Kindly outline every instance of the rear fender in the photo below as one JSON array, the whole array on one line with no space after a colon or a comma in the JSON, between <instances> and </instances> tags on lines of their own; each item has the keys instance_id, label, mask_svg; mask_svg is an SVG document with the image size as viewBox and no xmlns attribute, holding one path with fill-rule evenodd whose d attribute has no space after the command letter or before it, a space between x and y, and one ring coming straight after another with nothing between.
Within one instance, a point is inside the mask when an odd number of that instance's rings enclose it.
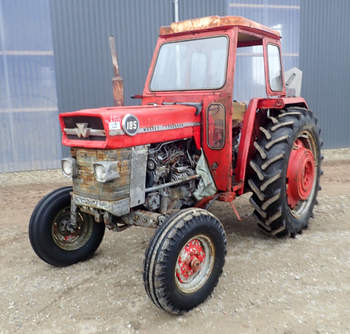
<instances>
[{"instance_id":1,"label":"rear fender","mask_svg":"<svg viewBox=\"0 0 350 334\"><path fill-rule=\"evenodd\" d=\"M286 97L287 98L282 98L264 99L254 98L250 100L247 110L244 116L238 153L235 175L236 183L242 185L237 192L240 195L244 193L244 188L248 159L253 150L253 146L254 138L253 139L254 128L257 127L255 123L256 121L256 114L258 110L277 109L283 109L290 106L299 106L308 109L306 101L300 97L294 97L290 98Z\"/></svg>"}]
</instances>

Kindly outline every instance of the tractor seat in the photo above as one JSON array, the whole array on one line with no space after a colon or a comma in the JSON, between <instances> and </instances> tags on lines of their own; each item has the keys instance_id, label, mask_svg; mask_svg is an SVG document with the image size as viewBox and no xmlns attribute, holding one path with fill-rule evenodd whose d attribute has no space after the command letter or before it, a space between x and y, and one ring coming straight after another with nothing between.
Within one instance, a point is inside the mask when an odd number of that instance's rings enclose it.
<instances>
[{"instance_id":1,"label":"tractor seat","mask_svg":"<svg viewBox=\"0 0 350 334\"><path fill-rule=\"evenodd\" d=\"M244 115L247 109L247 107L246 103L242 102L239 102L235 100L232 103L232 120L234 124L236 123L240 123L243 121Z\"/></svg>"}]
</instances>

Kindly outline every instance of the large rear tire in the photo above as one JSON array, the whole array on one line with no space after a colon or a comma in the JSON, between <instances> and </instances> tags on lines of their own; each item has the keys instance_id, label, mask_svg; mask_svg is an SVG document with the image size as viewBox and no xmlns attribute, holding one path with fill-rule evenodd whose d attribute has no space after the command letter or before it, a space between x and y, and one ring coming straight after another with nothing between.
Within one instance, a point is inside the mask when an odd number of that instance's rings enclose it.
<instances>
[{"instance_id":1,"label":"large rear tire","mask_svg":"<svg viewBox=\"0 0 350 334\"><path fill-rule=\"evenodd\" d=\"M291 107L277 113L273 116L269 115L267 124L259 127L260 134L254 143L256 152L254 158L249 162L252 170L252 177L248 180L248 184L253 193L250 200L254 208L254 212L259 221L258 225L266 232L278 237L289 235L293 237L307 227L310 218L313 214L313 209L316 202L317 194L320 188L319 183L321 172L321 158L320 148L322 144L319 137L320 133L315 117L311 112L299 107Z\"/></svg>"},{"instance_id":2,"label":"large rear tire","mask_svg":"<svg viewBox=\"0 0 350 334\"><path fill-rule=\"evenodd\" d=\"M157 230L146 251L143 276L146 292L156 306L172 314L181 314L190 310L201 303L210 295L217 284L223 268L226 254L226 238L224 230L219 220L206 210L195 208L183 210L171 217Z\"/></svg>"},{"instance_id":3,"label":"large rear tire","mask_svg":"<svg viewBox=\"0 0 350 334\"><path fill-rule=\"evenodd\" d=\"M35 252L41 259L50 264L56 266L67 266L77 262L85 260L91 257L95 252L103 239L105 228L104 223L95 223L92 216L80 213L77 214L77 224L73 226L70 222L70 215L71 195L72 187L63 187L56 190L47 195L38 203L33 212L29 224L29 237L32 247Z\"/></svg>"}]
</instances>

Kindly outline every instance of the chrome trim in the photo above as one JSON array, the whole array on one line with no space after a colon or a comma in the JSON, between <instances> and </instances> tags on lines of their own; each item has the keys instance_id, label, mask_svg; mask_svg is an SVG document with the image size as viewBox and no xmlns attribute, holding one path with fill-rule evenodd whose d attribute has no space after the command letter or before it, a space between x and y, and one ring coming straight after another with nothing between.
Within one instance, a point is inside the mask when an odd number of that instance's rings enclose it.
<instances>
[{"instance_id":1,"label":"chrome trim","mask_svg":"<svg viewBox=\"0 0 350 334\"><path fill-rule=\"evenodd\" d=\"M102 183L106 183L114 180L121 177L118 170L120 163L119 161L97 161L93 163L93 168L96 181ZM101 166L104 168L105 174L104 178L103 179L99 178L96 172L96 170L97 166Z\"/></svg>"},{"instance_id":2,"label":"chrome trim","mask_svg":"<svg viewBox=\"0 0 350 334\"><path fill-rule=\"evenodd\" d=\"M77 164L76 159L71 157L69 157L61 159L61 167L63 175L70 178L75 178L77 175ZM63 165L65 161L69 162L71 164L72 168L72 174L70 175L66 174L64 170Z\"/></svg>"},{"instance_id":3,"label":"chrome trim","mask_svg":"<svg viewBox=\"0 0 350 334\"><path fill-rule=\"evenodd\" d=\"M145 201L145 190L146 170L148 151L147 146L136 146L132 148L131 166L130 173L130 207L134 207L143 204Z\"/></svg>"},{"instance_id":4,"label":"chrome trim","mask_svg":"<svg viewBox=\"0 0 350 334\"><path fill-rule=\"evenodd\" d=\"M155 125L150 127L146 127L140 128L137 130L136 134L145 133L149 133L154 132L171 130L176 129L180 129L188 127L200 126L200 122L187 122L183 123L179 123L164 125ZM110 130L109 133L110 136L124 135L124 132L120 130Z\"/></svg>"},{"instance_id":5,"label":"chrome trim","mask_svg":"<svg viewBox=\"0 0 350 334\"><path fill-rule=\"evenodd\" d=\"M82 138L87 138L90 136L98 136L105 137L106 135L104 130L103 130L88 128L88 123L76 123L77 127L75 128L64 128L64 132L68 135L75 135L79 138L84 137Z\"/></svg>"},{"instance_id":6,"label":"chrome trim","mask_svg":"<svg viewBox=\"0 0 350 334\"><path fill-rule=\"evenodd\" d=\"M115 129L117 130L112 129L114 130L109 130L109 136L114 136L123 135L126 133L121 129Z\"/></svg>"}]
</instances>

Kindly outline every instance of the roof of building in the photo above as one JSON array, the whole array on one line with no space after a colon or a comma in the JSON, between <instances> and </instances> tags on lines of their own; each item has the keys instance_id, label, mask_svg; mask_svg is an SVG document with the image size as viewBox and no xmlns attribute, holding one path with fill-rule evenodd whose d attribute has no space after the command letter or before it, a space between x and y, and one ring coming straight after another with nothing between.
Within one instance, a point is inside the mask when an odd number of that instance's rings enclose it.
<instances>
[{"instance_id":1,"label":"roof of building","mask_svg":"<svg viewBox=\"0 0 350 334\"><path fill-rule=\"evenodd\" d=\"M162 26L160 29L160 35L167 35L179 33L212 29L223 27L238 26L244 28L244 27L261 31L261 32L274 35L275 38L280 38L280 34L279 32L268 27L251 20L247 19L243 17L235 16L226 16L222 17L218 16L207 16L209 17L196 18L178 22L171 23L171 26Z\"/></svg>"}]
</instances>

